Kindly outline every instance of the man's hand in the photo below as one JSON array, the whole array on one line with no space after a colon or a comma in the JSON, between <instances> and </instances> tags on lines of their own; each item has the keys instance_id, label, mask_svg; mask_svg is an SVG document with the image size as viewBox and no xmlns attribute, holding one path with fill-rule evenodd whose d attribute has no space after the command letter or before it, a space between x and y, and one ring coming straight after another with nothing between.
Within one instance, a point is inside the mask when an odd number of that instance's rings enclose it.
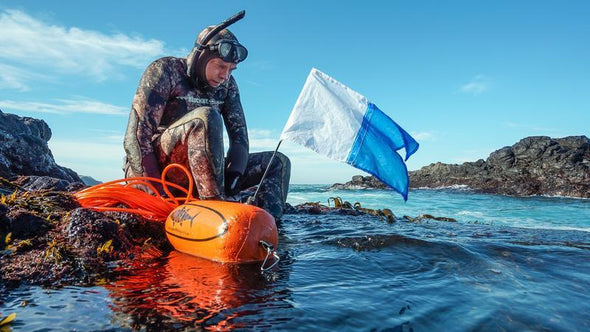
<instances>
[{"instance_id":1,"label":"man's hand","mask_svg":"<svg viewBox=\"0 0 590 332\"><path fill-rule=\"evenodd\" d=\"M240 185L239 187L241 175L239 172L228 171L225 176L225 194L228 196L232 196L236 194L240 191Z\"/></svg>"}]
</instances>

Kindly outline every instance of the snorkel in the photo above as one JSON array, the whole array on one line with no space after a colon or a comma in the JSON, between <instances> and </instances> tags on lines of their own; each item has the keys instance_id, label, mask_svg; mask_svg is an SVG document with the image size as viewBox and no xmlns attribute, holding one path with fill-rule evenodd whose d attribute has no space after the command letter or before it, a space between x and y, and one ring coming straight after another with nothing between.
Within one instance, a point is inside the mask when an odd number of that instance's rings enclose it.
<instances>
[{"instance_id":1,"label":"snorkel","mask_svg":"<svg viewBox=\"0 0 590 332\"><path fill-rule=\"evenodd\" d=\"M194 84L198 83L197 67L197 63L199 58L203 52L207 47L208 42L214 37L221 31L236 22L242 19L245 15L245 9L232 16L221 23L215 26L204 36L200 42L196 41L195 46L189 55L189 57L187 60L187 75L190 77Z\"/></svg>"}]
</instances>

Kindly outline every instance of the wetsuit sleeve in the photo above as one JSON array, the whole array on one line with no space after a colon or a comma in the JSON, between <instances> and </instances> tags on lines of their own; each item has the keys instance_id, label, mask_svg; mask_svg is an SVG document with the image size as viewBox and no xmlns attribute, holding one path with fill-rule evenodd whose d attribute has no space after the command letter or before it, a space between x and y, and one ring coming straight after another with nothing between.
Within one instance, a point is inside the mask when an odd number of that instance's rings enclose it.
<instances>
[{"instance_id":1,"label":"wetsuit sleeve","mask_svg":"<svg viewBox=\"0 0 590 332\"><path fill-rule=\"evenodd\" d=\"M162 117L171 89L170 76L167 72L166 62L161 59L150 64L144 73L141 79L134 97L126 134L124 140L124 145L128 161L134 173L138 175L160 178L160 168L152 143Z\"/></svg>"},{"instance_id":2,"label":"wetsuit sleeve","mask_svg":"<svg viewBox=\"0 0 590 332\"><path fill-rule=\"evenodd\" d=\"M249 145L247 129L245 118L239 95L238 86L232 76L229 83L228 95L223 105L222 113L229 139L229 147L226 159L226 172L235 172L243 175L248 161L249 151Z\"/></svg>"}]
</instances>

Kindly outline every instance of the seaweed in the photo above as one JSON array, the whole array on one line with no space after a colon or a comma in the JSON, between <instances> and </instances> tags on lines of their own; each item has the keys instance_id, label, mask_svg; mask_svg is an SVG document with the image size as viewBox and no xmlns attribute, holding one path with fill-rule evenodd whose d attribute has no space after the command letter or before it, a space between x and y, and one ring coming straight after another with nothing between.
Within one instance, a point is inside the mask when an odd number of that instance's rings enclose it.
<instances>
[{"instance_id":1,"label":"seaweed","mask_svg":"<svg viewBox=\"0 0 590 332\"><path fill-rule=\"evenodd\" d=\"M125 266L130 264L116 263L120 261L140 259L164 254L170 250L162 224L153 222L129 213L105 213L81 208L71 193L44 190L27 191L0 178L0 186L14 191L8 193L5 188L0 197L0 283L7 287L15 287L23 283L54 287L69 285L89 286L104 282L113 272L110 266L114 265ZM147 249L150 255L143 255Z\"/></svg>"}]
</instances>

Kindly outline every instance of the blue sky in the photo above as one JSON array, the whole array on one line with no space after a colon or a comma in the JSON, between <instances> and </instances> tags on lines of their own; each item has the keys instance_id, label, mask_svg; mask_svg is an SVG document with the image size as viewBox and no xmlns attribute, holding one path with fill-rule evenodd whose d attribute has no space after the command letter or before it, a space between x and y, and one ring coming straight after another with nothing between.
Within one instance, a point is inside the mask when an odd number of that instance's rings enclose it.
<instances>
[{"instance_id":1,"label":"blue sky","mask_svg":"<svg viewBox=\"0 0 590 332\"><path fill-rule=\"evenodd\" d=\"M166 55L185 57L199 31L207 26L218 23L241 9L246 9L246 17L230 28L249 50L249 58L233 73L239 85L250 133L251 151L272 150L311 68L316 67L367 97L415 137L422 147L407 162L409 170L414 170L434 162L459 163L484 159L493 151L532 134L559 137L574 135L590 135L590 2L584 1L177 1L168 6L162 1L18 1L2 0L0 6L0 106L3 112L44 119L54 133L49 144L58 163L103 181L120 178L123 155L122 140L132 99L140 76L151 61ZM328 159L287 141L280 149L292 159L292 183L323 183L344 182L362 171Z\"/></svg>"}]
</instances>

